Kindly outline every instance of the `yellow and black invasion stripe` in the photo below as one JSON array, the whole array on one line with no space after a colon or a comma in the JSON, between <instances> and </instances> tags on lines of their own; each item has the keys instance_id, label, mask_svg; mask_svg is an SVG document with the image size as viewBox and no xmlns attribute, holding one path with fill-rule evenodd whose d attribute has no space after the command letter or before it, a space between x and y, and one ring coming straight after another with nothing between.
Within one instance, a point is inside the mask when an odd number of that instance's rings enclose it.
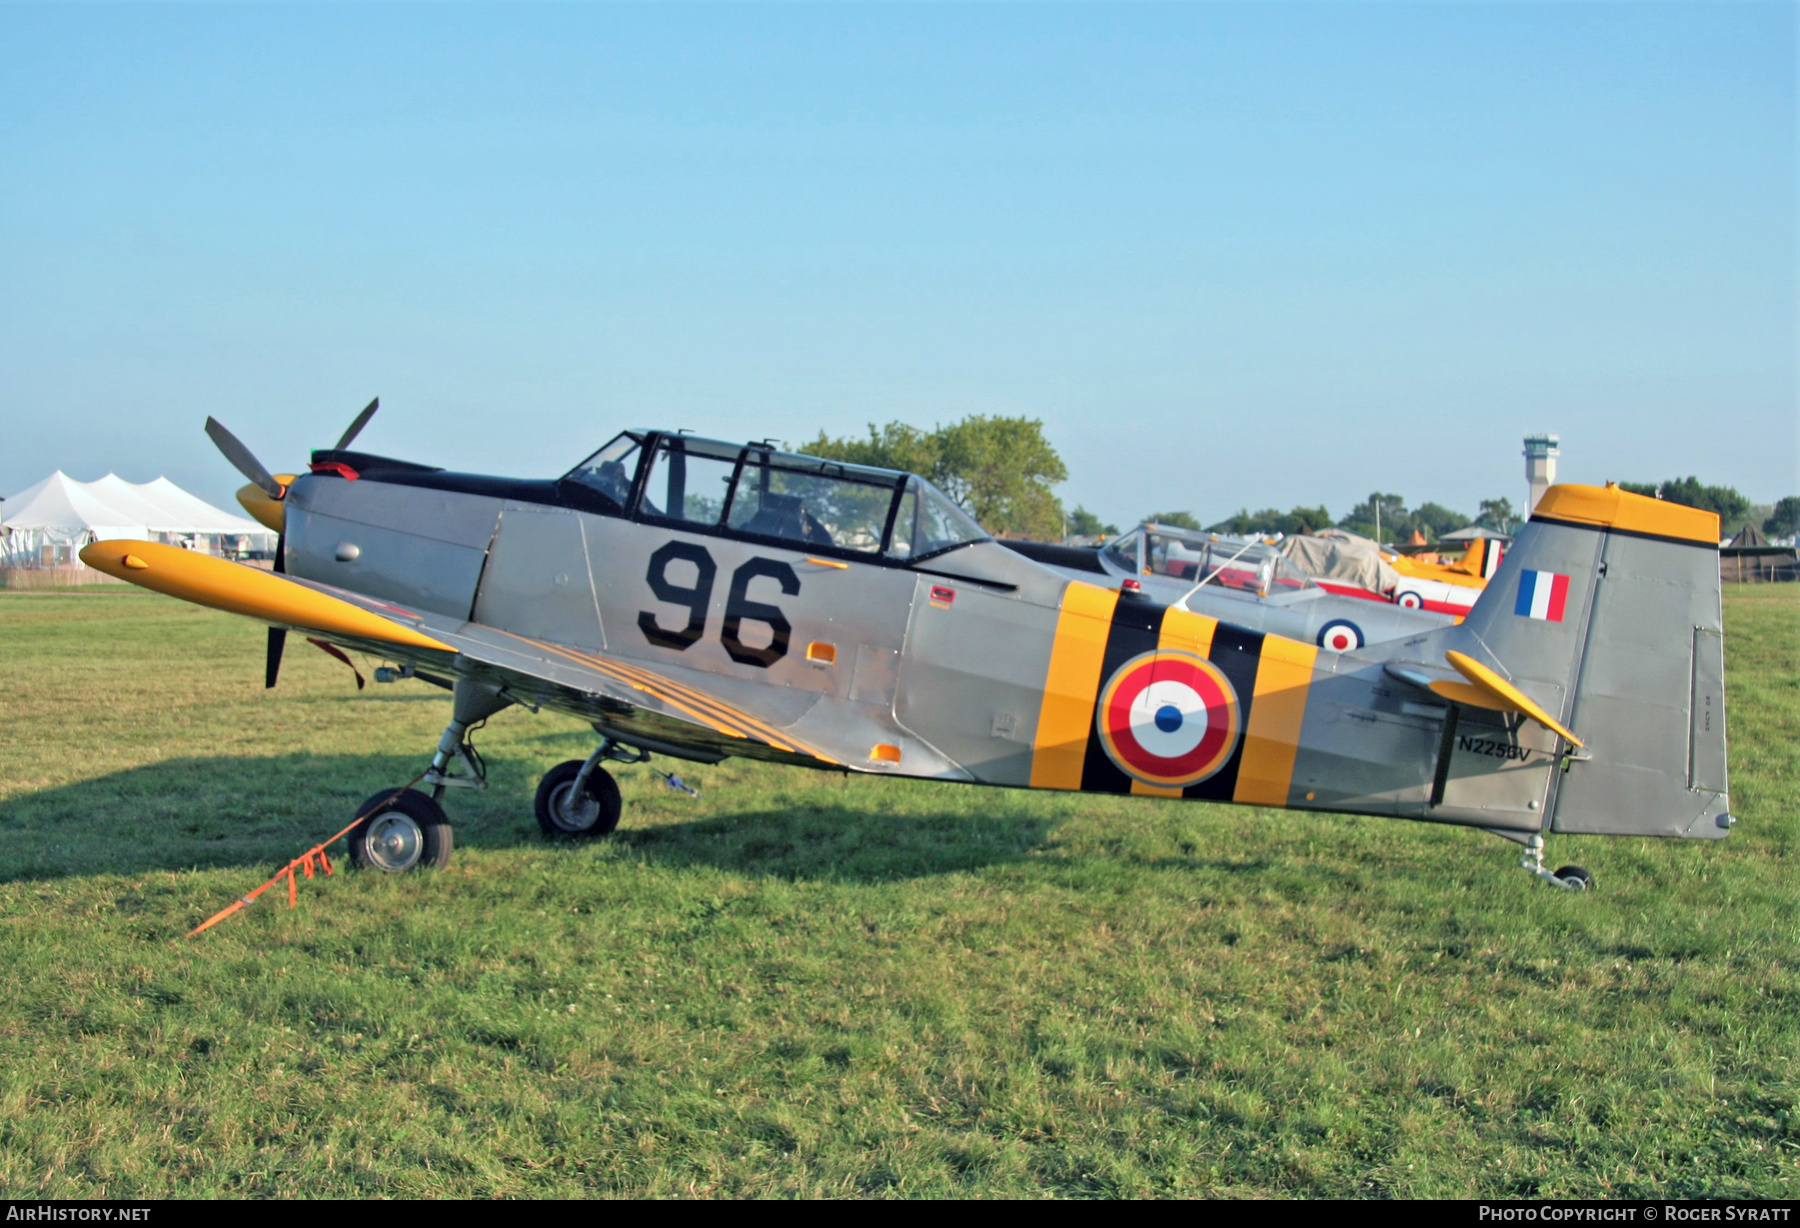
<instances>
[{"instance_id":1,"label":"yellow and black invasion stripe","mask_svg":"<svg viewBox=\"0 0 1800 1228\"><path fill-rule=\"evenodd\" d=\"M1048 668L1034 748L1031 787L1191 798L1286 806L1305 707L1318 648L1075 581L1065 592ZM1223 767L1209 778L1179 790L1148 785L1123 773L1105 752L1095 727L1096 701L1107 680L1126 663L1150 651L1186 651L1209 659L1231 684L1239 699L1240 742Z\"/></svg>"}]
</instances>

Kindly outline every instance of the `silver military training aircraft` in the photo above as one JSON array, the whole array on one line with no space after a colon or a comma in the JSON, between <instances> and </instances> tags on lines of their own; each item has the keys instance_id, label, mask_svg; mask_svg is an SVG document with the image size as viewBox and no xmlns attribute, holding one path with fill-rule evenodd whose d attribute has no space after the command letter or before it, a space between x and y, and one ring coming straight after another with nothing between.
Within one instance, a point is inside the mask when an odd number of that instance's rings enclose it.
<instances>
[{"instance_id":1,"label":"silver military training aircraft","mask_svg":"<svg viewBox=\"0 0 1800 1228\"><path fill-rule=\"evenodd\" d=\"M536 794L536 817L547 834L603 836L620 822L620 791L604 765L664 757L710 764L735 755L800 766L1013 787L1141 795L1404 818L1477 827L1525 845L1521 865L1559 887L1588 887L1587 871L1543 867L1547 833L1719 838L1729 831L1716 516L1606 487L1552 487L1465 622L1341 652L1220 621L1095 578L1074 578L998 544L941 491L914 475L656 430L626 431L559 478L533 481L458 473L349 450L373 403L333 449L314 452L308 474L273 476L217 422L207 430L250 482L239 500L282 538L274 573L156 543L105 540L80 552L86 564L150 589L256 619L270 626L266 684L274 686L287 631L386 660L379 679L419 678L453 691L452 715L418 789L387 790L361 807L350 847L357 862L390 873L446 864L453 839L441 800L449 788L483 786L484 766L466 742L469 727L512 704L551 708L592 723L596 750L547 773Z\"/></svg>"}]
</instances>

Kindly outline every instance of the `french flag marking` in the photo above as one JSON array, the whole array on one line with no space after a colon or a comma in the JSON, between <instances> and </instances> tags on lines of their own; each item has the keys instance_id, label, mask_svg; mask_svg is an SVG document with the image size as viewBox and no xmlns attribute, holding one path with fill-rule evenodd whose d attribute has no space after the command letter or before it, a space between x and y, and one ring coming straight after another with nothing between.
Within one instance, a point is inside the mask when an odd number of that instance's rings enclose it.
<instances>
[{"instance_id":1,"label":"french flag marking","mask_svg":"<svg viewBox=\"0 0 1800 1228\"><path fill-rule=\"evenodd\" d=\"M1564 574L1527 570L1522 572L1515 609L1517 615L1557 622L1563 621L1570 576Z\"/></svg>"}]
</instances>

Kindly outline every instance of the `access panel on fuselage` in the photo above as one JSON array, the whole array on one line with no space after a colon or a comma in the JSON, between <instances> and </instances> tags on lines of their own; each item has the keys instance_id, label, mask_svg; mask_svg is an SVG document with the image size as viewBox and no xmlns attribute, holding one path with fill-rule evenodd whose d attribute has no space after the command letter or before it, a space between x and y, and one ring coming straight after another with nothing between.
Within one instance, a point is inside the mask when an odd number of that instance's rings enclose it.
<instances>
[{"instance_id":1,"label":"access panel on fuselage","mask_svg":"<svg viewBox=\"0 0 1800 1228\"><path fill-rule=\"evenodd\" d=\"M499 528L490 547L475 606L474 621L514 634L588 650L604 650L606 643L589 566L583 521L590 518L572 510L508 501L502 511Z\"/></svg>"},{"instance_id":2,"label":"access panel on fuselage","mask_svg":"<svg viewBox=\"0 0 1800 1228\"><path fill-rule=\"evenodd\" d=\"M413 608L463 619L469 619L485 557L499 517L501 500L486 496L322 475L306 475L295 481L287 500L285 556L289 573Z\"/></svg>"},{"instance_id":3,"label":"access panel on fuselage","mask_svg":"<svg viewBox=\"0 0 1800 1228\"><path fill-rule=\"evenodd\" d=\"M1030 785L1034 743L1050 653L1059 612L1039 594L1028 596L989 590L978 584L932 575L919 575L895 711L902 725L985 783L1023 787ZM1060 596L1061 582L1047 580L1045 587Z\"/></svg>"}]
</instances>

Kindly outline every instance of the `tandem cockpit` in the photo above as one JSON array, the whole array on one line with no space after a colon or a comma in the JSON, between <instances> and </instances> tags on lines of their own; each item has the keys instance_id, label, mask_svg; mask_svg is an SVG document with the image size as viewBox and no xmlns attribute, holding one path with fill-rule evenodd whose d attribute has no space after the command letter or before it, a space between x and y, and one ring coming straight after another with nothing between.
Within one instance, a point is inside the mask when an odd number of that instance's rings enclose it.
<instances>
[{"instance_id":1,"label":"tandem cockpit","mask_svg":"<svg viewBox=\"0 0 1800 1228\"><path fill-rule=\"evenodd\" d=\"M560 479L603 496L609 512L648 523L715 533L841 557L904 564L919 562L970 544L990 540L990 535L943 493L917 475L784 452L767 442L744 445L652 431L623 432Z\"/></svg>"}]
</instances>

